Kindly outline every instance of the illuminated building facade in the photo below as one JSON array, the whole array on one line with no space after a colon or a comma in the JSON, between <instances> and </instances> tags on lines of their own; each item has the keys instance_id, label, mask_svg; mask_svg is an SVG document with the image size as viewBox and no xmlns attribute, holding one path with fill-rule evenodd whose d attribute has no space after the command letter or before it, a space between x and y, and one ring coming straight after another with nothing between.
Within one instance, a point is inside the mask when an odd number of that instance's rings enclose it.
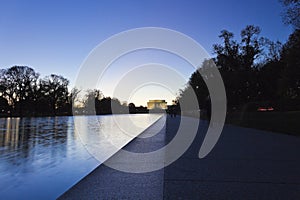
<instances>
[{"instance_id":1,"label":"illuminated building facade","mask_svg":"<svg viewBox=\"0 0 300 200\"><path fill-rule=\"evenodd\" d=\"M167 102L164 100L149 100L147 103L147 107L149 110L156 109L167 109Z\"/></svg>"}]
</instances>

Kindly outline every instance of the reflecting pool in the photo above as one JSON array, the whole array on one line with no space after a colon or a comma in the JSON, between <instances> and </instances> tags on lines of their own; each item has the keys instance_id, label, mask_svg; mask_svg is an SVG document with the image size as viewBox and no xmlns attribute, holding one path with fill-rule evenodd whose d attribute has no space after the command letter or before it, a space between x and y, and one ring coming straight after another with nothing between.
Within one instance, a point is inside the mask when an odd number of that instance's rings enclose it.
<instances>
[{"instance_id":1,"label":"reflecting pool","mask_svg":"<svg viewBox=\"0 0 300 200\"><path fill-rule=\"evenodd\" d=\"M73 185L116 152L116 150L122 147L161 117L161 115L155 114L142 114L138 115L116 115L94 116L58 117L24 118L0 118L0 199L55 199Z\"/></svg>"}]
</instances>

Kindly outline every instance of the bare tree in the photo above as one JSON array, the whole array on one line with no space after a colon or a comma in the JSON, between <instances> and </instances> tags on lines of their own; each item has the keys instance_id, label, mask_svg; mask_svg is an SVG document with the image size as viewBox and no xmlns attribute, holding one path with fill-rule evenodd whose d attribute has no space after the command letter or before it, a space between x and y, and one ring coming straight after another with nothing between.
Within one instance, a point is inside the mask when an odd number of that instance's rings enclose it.
<instances>
[{"instance_id":1,"label":"bare tree","mask_svg":"<svg viewBox=\"0 0 300 200\"><path fill-rule=\"evenodd\" d=\"M60 107L64 105L68 100L68 87L69 81L65 78L64 77L59 75L51 74L51 75L46 77L40 81L40 89L43 95L47 96L51 105L51 108L54 115L56 115L56 110Z\"/></svg>"},{"instance_id":2,"label":"bare tree","mask_svg":"<svg viewBox=\"0 0 300 200\"><path fill-rule=\"evenodd\" d=\"M23 114L24 106L25 105L29 106L29 104L34 103L35 100L34 95L36 91L37 82L39 75L39 74L35 72L32 68L25 66L14 66L10 68L5 70L4 69L1 86L2 94L7 98L14 109L19 108L18 110L20 115L22 115Z\"/></svg>"}]
</instances>

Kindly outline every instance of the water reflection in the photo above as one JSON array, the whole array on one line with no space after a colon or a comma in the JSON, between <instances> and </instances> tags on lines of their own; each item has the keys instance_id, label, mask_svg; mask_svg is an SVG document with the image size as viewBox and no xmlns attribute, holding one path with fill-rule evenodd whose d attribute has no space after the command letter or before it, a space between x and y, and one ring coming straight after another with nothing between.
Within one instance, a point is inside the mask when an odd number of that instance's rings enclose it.
<instances>
[{"instance_id":1,"label":"water reflection","mask_svg":"<svg viewBox=\"0 0 300 200\"><path fill-rule=\"evenodd\" d=\"M1 198L8 199L54 199L97 166L99 163L94 160L85 150L85 149L74 133L74 122L72 117L48 117L46 118L0 118L0 125L0 190ZM74 165L79 167L75 168L70 168Z\"/></svg>"},{"instance_id":2,"label":"water reflection","mask_svg":"<svg viewBox=\"0 0 300 200\"><path fill-rule=\"evenodd\" d=\"M28 118L0 118L0 199L55 199L60 195L90 172L100 164L99 160L106 159L115 153L115 148L110 149L111 143L107 145L108 140L119 147L123 146L142 130L154 122L157 117L150 115L139 115L133 116L121 115L113 118L112 116L102 116L54 117ZM122 124L127 124L130 117L134 121L138 128L129 127L133 135L129 135L118 129L118 124L115 123L116 118ZM97 160L90 154L91 152L99 158L101 159ZM88 145L93 148L87 148Z\"/></svg>"},{"instance_id":3,"label":"water reflection","mask_svg":"<svg viewBox=\"0 0 300 200\"><path fill-rule=\"evenodd\" d=\"M46 158L47 162L43 161L43 165L50 167L66 157L66 142L69 137L75 136L69 132L72 132L73 126L72 118L67 117L57 118L50 118L9 118L0 120L0 147L1 159L1 163L6 162L8 166L4 166L10 169L11 165L22 165L22 170L27 170L33 167L44 167L39 165L39 161Z\"/></svg>"}]
</instances>

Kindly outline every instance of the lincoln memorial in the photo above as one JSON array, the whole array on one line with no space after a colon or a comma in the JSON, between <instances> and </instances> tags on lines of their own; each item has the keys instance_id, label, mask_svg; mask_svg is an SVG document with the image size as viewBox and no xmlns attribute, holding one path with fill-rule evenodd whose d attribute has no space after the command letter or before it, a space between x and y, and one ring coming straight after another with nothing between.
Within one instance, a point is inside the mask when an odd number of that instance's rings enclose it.
<instances>
[{"instance_id":1,"label":"lincoln memorial","mask_svg":"<svg viewBox=\"0 0 300 200\"><path fill-rule=\"evenodd\" d=\"M164 100L149 100L147 103L147 107L149 110L154 109L167 109L167 102Z\"/></svg>"}]
</instances>

